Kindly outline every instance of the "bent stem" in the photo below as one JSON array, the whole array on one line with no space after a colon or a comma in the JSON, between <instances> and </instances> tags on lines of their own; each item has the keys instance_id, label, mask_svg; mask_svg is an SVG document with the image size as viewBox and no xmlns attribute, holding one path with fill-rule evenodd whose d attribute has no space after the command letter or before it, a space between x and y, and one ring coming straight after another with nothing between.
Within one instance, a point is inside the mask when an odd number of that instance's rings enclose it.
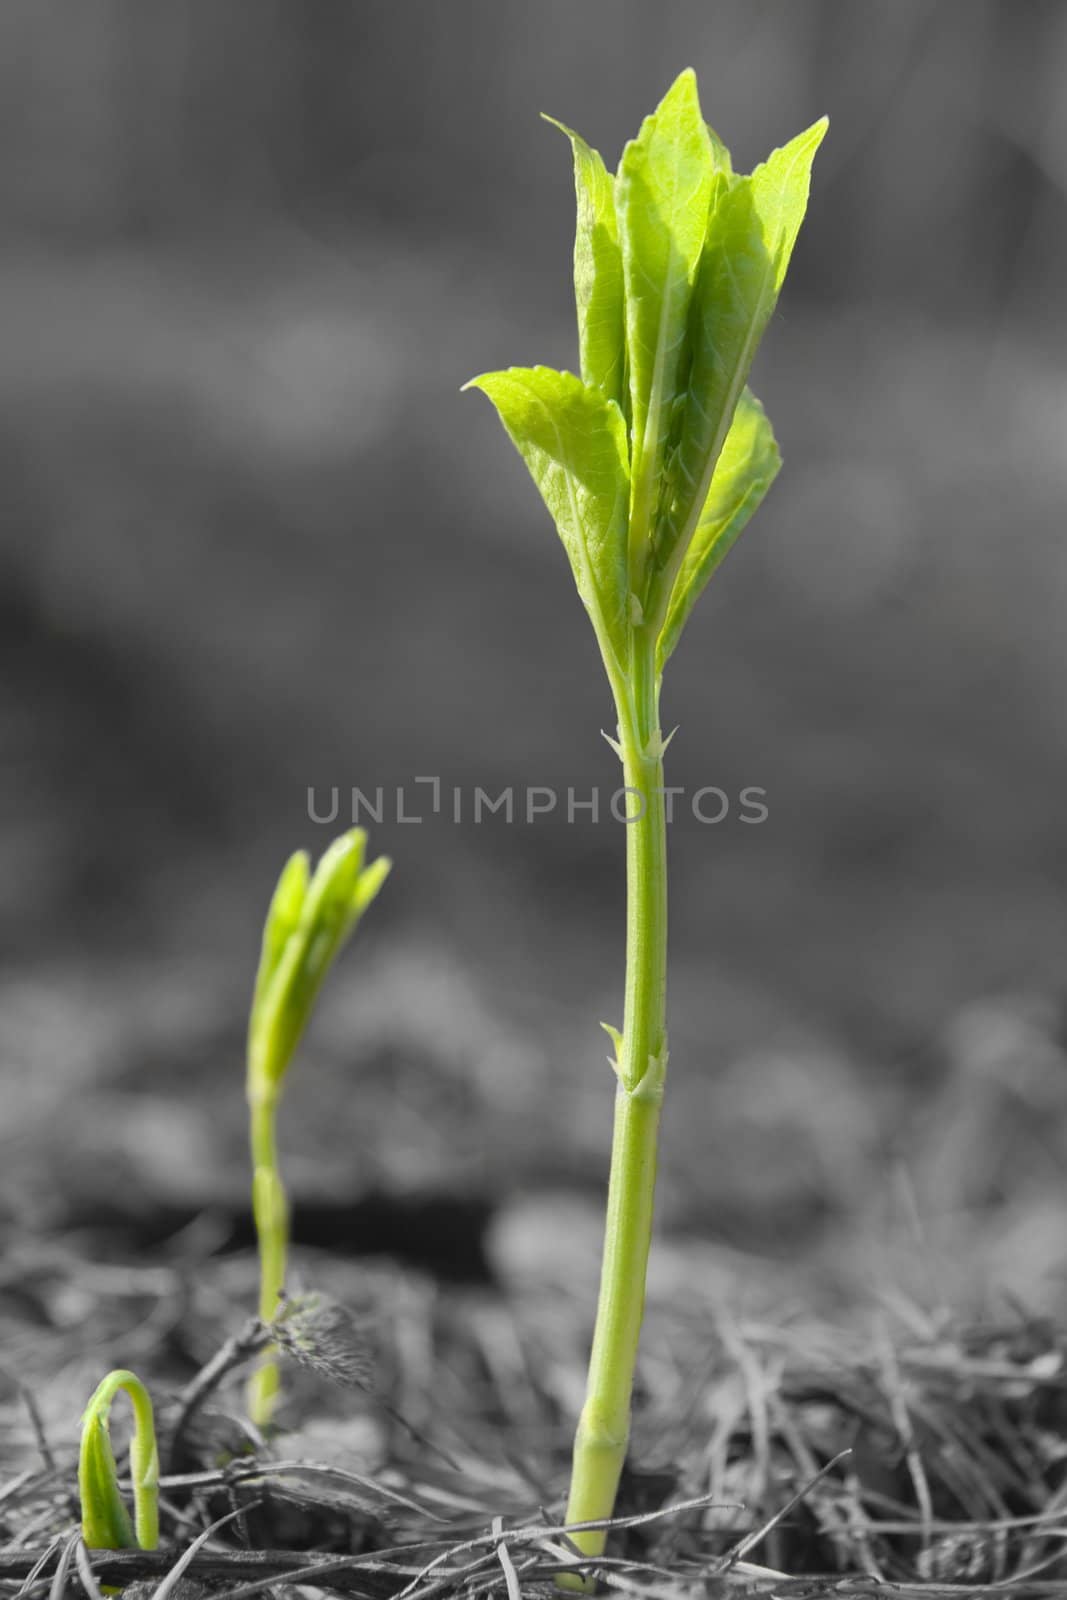
<instances>
[{"instance_id":1,"label":"bent stem","mask_svg":"<svg viewBox=\"0 0 1067 1600\"><path fill-rule=\"evenodd\" d=\"M617 1091L601 1281L585 1401L575 1438L571 1487L566 1516L568 1525L611 1518L628 1442L634 1369L644 1309L645 1281L652 1229L658 1130L667 1061L665 1014L667 942L667 875L665 798L654 639L637 633L629 691L617 695L619 738L627 796L627 919L625 1017L616 1063ZM574 1544L586 1555L601 1555L607 1542L604 1529L573 1533ZM564 1587L586 1588L586 1580L562 1573L559 1581Z\"/></svg>"},{"instance_id":2,"label":"bent stem","mask_svg":"<svg viewBox=\"0 0 1067 1600\"><path fill-rule=\"evenodd\" d=\"M276 1316L286 1279L289 1226L289 1207L279 1168L276 1125L279 1096L275 1094L250 1093L250 1141L253 1171L252 1199L260 1262L260 1288L258 1314L262 1322L270 1324ZM268 1349L249 1379L246 1396L249 1418L259 1427L269 1426L276 1406L280 1383L277 1363Z\"/></svg>"},{"instance_id":3,"label":"bent stem","mask_svg":"<svg viewBox=\"0 0 1067 1600\"><path fill-rule=\"evenodd\" d=\"M83 1415L78 1474L83 1539L90 1549L157 1548L159 1538L158 1502L159 1464L152 1401L145 1387L132 1371L117 1368L101 1380ZM135 1517L132 1524L119 1490L116 1465L110 1441L110 1412L118 1393L125 1392L132 1406L134 1431L129 1453Z\"/></svg>"}]
</instances>

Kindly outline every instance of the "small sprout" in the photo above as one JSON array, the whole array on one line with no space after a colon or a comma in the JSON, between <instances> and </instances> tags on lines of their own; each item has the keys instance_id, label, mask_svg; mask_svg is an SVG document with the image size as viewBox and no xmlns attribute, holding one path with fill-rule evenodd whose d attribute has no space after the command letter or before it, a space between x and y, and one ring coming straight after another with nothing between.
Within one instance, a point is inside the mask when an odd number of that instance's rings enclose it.
<instances>
[{"instance_id":1,"label":"small sprout","mask_svg":"<svg viewBox=\"0 0 1067 1600\"><path fill-rule=\"evenodd\" d=\"M121 1369L110 1372L96 1389L83 1415L78 1475L83 1539L90 1549L156 1549L158 1545L158 1499L159 1465L152 1404L147 1390L132 1372ZM132 1521L118 1486L117 1467L111 1443L109 1422L112 1403L120 1391L127 1393L134 1415L134 1433L130 1448L130 1471L133 1489L134 1517Z\"/></svg>"},{"instance_id":2,"label":"small sprout","mask_svg":"<svg viewBox=\"0 0 1067 1600\"><path fill-rule=\"evenodd\" d=\"M276 1094L309 1019L317 994L333 961L383 884L392 864L384 857L364 867L366 833L354 828L335 841L323 855L312 878L306 852L295 852L282 872L268 912L253 999L249 1030L249 1097L268 1098Z\"/></svg>"},{"instance_id":3,"label":"small sprout","mask_svg":"<svg viewBox=\"0 0 1067 1600\"><path fill-rule=\"evenodd\" d=\"M631 1397L651 1233L659 1108L666 1070L667 871L662 737L659 709L662 672L703 589L767 492L781 464L770 422L747 384L752 359L774 310L807 204L811 166L828 124L820 120L747 175L734 173L728 150L703 120L694 72L685 70L625 150L614 178L597 152L559 123L572 148L578 211L573 262L581 376L537 366L487 373L467 384L485 392L526 465L556 525L597 640L618 715L618 739L604 735L623 763L625 788L642 802L627 831L627 963L624 1024L616 1045L619 1084L602 1277L586 1397L575 1444L567 1523L601 1523L611 1517L629 1434ZM604 1531L583 1530L572 1537L584 1555L604 1550ZM560 1579L568 1588L589 1586L573 1574Z\"/></svg>"},{"instance_id":4,"label":"small sprout","mask_svg":"<svg viewBox=\"0 0 1067 1600\"><path fill-rule=\"evenodd\" d=\"M352 829L336 840L324 853L312 876L306 852L294 853L282 872L268 911L249 1021L247 1061L247 1091L253 1171L252 1200L261 1264L259 1314L263 1322L273 1323L280 1310L288 1256L289 1210L277 1154L276 1121L285 1075L305 1029L326 973L387 878L391 863L383 857L365 866L365 830ZM277 1366L269 1354L251 1377L248 1393L249 1418L259 1427L268 1425L273 1415L279 1386Z\"/></svg>"}]
</instances>

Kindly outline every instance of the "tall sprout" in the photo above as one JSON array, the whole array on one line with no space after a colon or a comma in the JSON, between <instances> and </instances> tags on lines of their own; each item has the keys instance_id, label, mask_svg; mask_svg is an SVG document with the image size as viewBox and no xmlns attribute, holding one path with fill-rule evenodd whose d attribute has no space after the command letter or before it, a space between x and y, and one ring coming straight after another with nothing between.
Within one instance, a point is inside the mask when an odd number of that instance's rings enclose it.
<instances>
[{"instance_id":1,"label":"tall sprout","mask_svg":"<svg viewBox=\"0 0 1067 1600\"><path fill-rule=\"evenodd\" d=\"M628 794L626 979L623 1027L607 1029L615 1042L616 1107L601 1282L585 1402L575 1441L568 1521L577 1524L611 1517L629 1436L631 1397L652 1224L658 1126L666 1073L667 849L660 693L663 670L703 589L766 493L781 464L770 422L746 383L752 359L775 305L807 204L811 164L828 124L821 120L747 175L734 173L728 150L703 121L694 72L686 70L624 150L616 175L578 135L563 127L573 151L577 209L574 267L581 377L539 366L489 373L471 381L490 398L554 519L596 637L615 705L618 753ZM599 1555L606 1542L602 1531L574 1535L582 1552Z\"/></svg>"}]
</instances>

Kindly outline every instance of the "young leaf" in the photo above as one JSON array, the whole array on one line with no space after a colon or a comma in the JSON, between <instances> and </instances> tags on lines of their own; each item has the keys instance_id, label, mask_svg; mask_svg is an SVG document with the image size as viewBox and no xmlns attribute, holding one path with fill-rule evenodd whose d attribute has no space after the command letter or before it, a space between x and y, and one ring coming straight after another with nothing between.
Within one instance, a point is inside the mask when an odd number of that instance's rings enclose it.
<instances>
[{"instance_id":1,"label":"young leaf","mask_svg":"<svg viewBox=\"0 0 1067 1600\"><path fill-rule=\"evenodd\" d=\"M105 1415L87 1414L83 1422L78 1475L83 1540L89 1549L136 1549L138 1544L131 1519L118 1487L118 1474Z\"/></svg>"},{"instance_id":2,"label":"young leaf","mask_svg":"<svg viewBox=\"0 0 1067 1600\"><path fill-rule=\"evenodd\" d=\"M618 405L571 374L539 367L531 369L515 368L476 377L466 387L478 387L489 397L540 491L566 549L581 599L591 617L609 673L614 678L626 670L629 657L629 595L626 549L628 491L626 427Z\"/></svg>"},{"instance_id":3,"label":"young leaf","mask_svg":"<svg viewBox=\"0 0 1067 1600\"><path fill-rule=\"evenodd\" d=\"M364 868L366 835L363 829L351 829L327 848L308 883L307 857L298 852L285 867L269 909L249 1026L249 1081L260 1092L271 1093L281 1081L309 1018L316 997L331 964L387 876L391 863L384 857Z\"/></svg>"},{"instance_id":4,"label":"young leaf","mask_svg":"<svg viewBox=\"0 0 1067 1600\"><path fill-rule=\"evenodd\" d=\"M738 404L695 533L686 552L672 592L666 619L657 644L657 665L660 671L673 651L695 603L711 577L763 499L782 464L771 425L758 399L746 388Z\"/></svg>"},{"instance_id":5,"label":"young leaf","mask_svg":"<svg viewBox=\"0 0 1067 1600\"><path fill-rule=\"evenodd\" d=\"M283 956L290 937L298 926L310 879L309 860L306 852L298 851L290 858L281 874L269 907L264 927L261 957L254 990L253 1011L263 1002L271 980Z\"/></svg>"},{"instance_id":6,"label":"young leaf","mask_svg":"<svg viewBox=\"0 0 1067 1600\"><path fill-rule=\"evenodd\" d=\"M317 987L348 929L350 913L365 854L366 835L363 829L351 829L331 844L322 856L316 868L303 906L299 931L304 937L304 954L301 968L304 981Z\"/></svg>"},{"instance_id":7,"label":"young leaf","mask_svg":"<svg viewBox=\"0 0 1067 1600\"><path fill-rule=\"evenodd\" d=\"M616 185L616 202L626 298L626 336L633 437L630 555L633 586L640 596L653 515L674 407L687 365L686 334L692 288L706 233L713 179L722 147L712 139L701 113L694 73L686 69L622 154Z\"/></svg>"},{"instance_id":8,"label":"young leaf","mask_svg":"<svg viewBox=\"0 0 1067 1600\"><path fill-rule=\"evenodd\" d=\"M351 900L349 913L352 926L360 918L377 896L391 870L392 864L390 858L380 857L362 871Z\"/></svg>"},{"instance_id":9,"label":"young leaf","mask_svg":"<svg viewBox=\"0 0 1067 1600\"><path fill-rule=\"evenodd\" d=\"M711 216L695 292L690 333L691 364L678 443L671 460L656 553L656 604L664 605L710 491L712 478L760 339L775 306L807 204L812 162L827 128L825 118L772 155L748 177L736 179L722 190Z\"/></svg>"},{"instance_id":10,"label":"young leaf","mask_svg":"<svg viewBox=\"0 0 1067 1600\"><path fill-rule=\"evenodd\" d=\"M574 279L582 379L587 385L600 388L609 399L628 404L625 388L623 282L613 182L599 153L563 123L545 117L570 140L573 153L577 212L574 252Z\"/></svg>"},{"instance_id":11,"label":"young leaf","mask_svg":"<svg viewBox=\"0 0 1067 1600\"><path fill-rule=\"evenodd\" d=\"M613 1025L602 1021L599 1026L608 1036L612 1042L614 1049L616 1061L620 1060L623 1046L623 1036L619 1029Z\"/></svg>"}]
</instances>

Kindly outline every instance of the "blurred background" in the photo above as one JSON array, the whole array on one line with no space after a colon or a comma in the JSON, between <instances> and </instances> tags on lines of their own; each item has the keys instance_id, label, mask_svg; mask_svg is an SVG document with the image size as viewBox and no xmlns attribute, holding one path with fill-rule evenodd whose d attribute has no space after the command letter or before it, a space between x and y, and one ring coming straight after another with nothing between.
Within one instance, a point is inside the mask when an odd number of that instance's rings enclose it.
<instances>
[{"instance_id":1,"label":"blurred background","mask_svg":"<svg viewBox=\"0 0 1067 1600\"><path fill-rule=\"evenodd\" d=\"M0 651L1 1204L9 1231L92 1225L149 1248L204 1207L238 1220L245 1202L242 1036L263 911L287 852L320 848L350 820L350 789L387 794L371 845L396 857L395 876L333 980L293 1076L282 1137L307 1242L398 1253L450 1275L547 1270L562 1251L594 1270L613 1087L596 1021L622 1019L623 837L609 816L520 820L527 785L611 793L610 707L592 637L546 513L484 400L458 391L469 375L512 363L576 364L570 272L573 208L569 151L540 111L580 129L611 163L683 65L697 68L705 113L746 169L824 112L832 119L789 283L754 374L787 464L766 506L711 588L672 665L664 702L674 783L766 790L766 822L702 824L683 806L672 828L671 1073L660 1206L664 1236L773 1277L798 1266L827 1298L868 1292L877 1246L951 1291L1057 1298L1067 1186L1067 1064L1061 1008L1067 959L1067 553L1063 283L1067 274L1067 10L1055 0L672 0L390 2L7 0L0 13ZM451 820L450 795L515 788L520 817ZM440 778L444 813L433 817L417 776ZM423 822L398 821L396 786Z\"/></svg>"}]
</instances>

